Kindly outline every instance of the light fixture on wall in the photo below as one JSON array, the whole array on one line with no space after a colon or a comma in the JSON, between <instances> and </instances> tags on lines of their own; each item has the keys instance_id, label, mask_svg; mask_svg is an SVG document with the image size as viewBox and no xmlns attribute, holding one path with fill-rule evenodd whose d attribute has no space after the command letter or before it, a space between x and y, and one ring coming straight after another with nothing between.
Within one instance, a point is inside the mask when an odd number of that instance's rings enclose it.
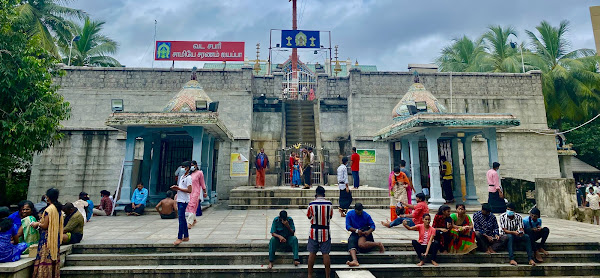
<instances>
[{"instance_id":1,"label":"light fixture on wall","mask_svg":"<svg viewBox=\"0 0 600 278\"><path fill-rule=\"evenodd\" d=\"M457 138L458 137L460 138L465 137L465 133L463 132L458 132L457 134Z\"/></svg>"},{"instance_id":2,"label":"light fixture on wall","mask_svg":"<svg viewBox=\"0 0 600 278\"><path fill-rule=\"evenodd\" d=\"M196 107L196 111L208 110L207 109L207 101L205 100L196 100L195 103Z\"/></svg>"},{"instance_id":3,"label":"light fixture on wall","mask_svg":"<svg viewBox=\"0 0 600 278\"><path fill-rule=\"evenodd\" d=\"M111 108L113 113L116 112L122 112L123 110L123 99L111 99Z\"/></svg>"},{"instance_id":4,"label":"light fixture on wall","mask_svg":"<svg viewBox=\"0 0 600 278\"><path fill-rule=\"evenodd\" d=\"M425 101L421 101L419 102L415 102L415 105L418 112L426 112L427 110L427 103Z\"/></svg>"}]
</instances>

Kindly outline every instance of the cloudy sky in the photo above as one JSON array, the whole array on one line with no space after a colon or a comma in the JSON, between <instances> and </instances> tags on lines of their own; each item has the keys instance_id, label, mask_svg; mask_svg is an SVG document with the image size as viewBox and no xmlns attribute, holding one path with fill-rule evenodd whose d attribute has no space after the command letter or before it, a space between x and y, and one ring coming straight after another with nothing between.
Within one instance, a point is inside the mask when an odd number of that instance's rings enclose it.
<instances>
[{"instance_id":1,"label":"cloudy sky","mask_svg":"<svg viewBox=\"0 0 600 278\"><path fill-rule=\"evenodd\" d=\"M339 45L340 59L358 60L360 64L378 65L378 70L405 71L408 63L432 63L442 47L449 44L451 40L464 34L474 38L480 36L489 25L511 25L517 29L519 37L512 40L519 42L527 39L524 30L532 30L544 19L556 26L562 20L569 20L571 24L568 36L573 48L595 48L588 6L600 5L600 0L509 0L497 1L461 0L298 0L299 29L331 31L332 45ZM228 41L246 41L246 56L255 60L257 42L261 44L261 59L268 59L269 29L291 29L291 3L286 0L159 0L146 1L136 0L73 0L68 6L85 10L93 19L105 21L104 34L119 42L119 51L115 58L128 67L151 67L153 62L153 47L155 20L157 21L157 40ZM325 53L315 55L311 52L302 52L301 59L306 62L324 62ZM291 53L273 51L274 62L283 62ZM202 66L200 62L176 62L176 67ZM170 67L170 62L154 62L154 67ZM275 32L273 46L280 37ZM328 44L325 38L320 44Z\"/></svg>"}]
</instances>

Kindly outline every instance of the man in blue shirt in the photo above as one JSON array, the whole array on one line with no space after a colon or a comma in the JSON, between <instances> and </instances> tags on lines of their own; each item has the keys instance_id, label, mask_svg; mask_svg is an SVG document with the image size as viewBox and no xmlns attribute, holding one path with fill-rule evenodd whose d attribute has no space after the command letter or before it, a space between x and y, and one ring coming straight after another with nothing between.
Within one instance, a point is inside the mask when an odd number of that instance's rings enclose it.
<instances>
[{"instance_id":1,"label":"man in blue shirt","mask_svg":"<svg viewBox=\"0 0 600 278\"><path fill-rule=\"evenodd\" d=\"M375 242L372 233L375 229L375 224L370 215L363 211L363 207L362 203L356 203L354 210L349 211L346 216L346 229L352 233L348 239L348 250L352 258L352 261L347 261L346 264L352 267L355 266L359 266L357 255L357 251L364 253L368 252L375 247L379 247L380 254L385 251L383 244L380 242Z\"/></svg>"},{"instance_id":2,"label":"man in blue shirt","mask_svg":"<svg viewBox=\"0 0 600 278\"><path fill-rule=\"evenodd\" d=\"M535 251L535 257L538 262L543 262L541 254L548 255L548 252L544 249L546 241L549 235L549 227L542 227L542 221L540 218L540 212L538 208L534 207L530 212L530 216L524 217L523 221L525 233L530 237L532 249ZM540 243L535 242L540 239L541 239Z\"/></svg>"},{"instance_id":3,"label":"man in blue shirt","mask_svg":"<svg viewBox=\"0 0 600 278\"><path fill-rule=\"evenodd\" d=\"M127 215L132 215L139 216L143 214L148 196L148 191L147 189L143 187L143 183L141 181L137 186L136 190L134 190L134 191L131 198L131 206L125 206L125 210L127 213Z\"/></svg>"}]
</instances>

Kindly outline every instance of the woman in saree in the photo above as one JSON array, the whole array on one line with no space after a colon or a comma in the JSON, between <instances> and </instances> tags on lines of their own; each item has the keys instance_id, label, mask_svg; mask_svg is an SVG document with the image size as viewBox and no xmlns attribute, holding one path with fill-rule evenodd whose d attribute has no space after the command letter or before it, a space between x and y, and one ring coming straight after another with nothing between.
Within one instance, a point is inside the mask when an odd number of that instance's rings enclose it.
<instances>
[{"instance_id":1,"label":"woman in saree","mask_svg":"<svg viewBox=\"0 0 600 278\"><path fill-rule=\"evenodd\" d=\"M477 248L476 241L475 243L476 237L473 227L473 222L470 216L466 214L466 209L464 204L456 204L456 213L452 213L450 216L453 222L453 228L450 232L452 237L452 240L449 247L450 247L449 252L456 254L466 254Z\"/></svg>"},{"instance_id":2,"label":"woman in saree","mask_svg":"<svg viewBox=\"0 0 600 278\"><path fill-rule=\"evenodd\" d=\"M7 207L0 207L0 263L8 262L12 262L20 260L22 252L27 249L27 245L24 243L18 243L18 238L17 234L19 229L9 217L10 212Z\"/></svg>"},{"instance_id":3,"label":"woman in saree","mask_svg":"<svg viewBox=\"0 0 600 278\"><path fill-rule=\"evenodd\" d=\"M40 236L38 230L31 226L31 224L37 221L36 217L38 214L32 202L28 200L26 200L23 205L20 209L21 215L21 225L19 231L19 242L28 244L26 246L30 246L39 242ZM28 254L29 250L30 249L26 249L24 254Z\"/></svg>"},{"instance_id":4,"label":"woman in saree","mask_svg":"<svg viewBox=\"0 0 600 278\"><path fill-rule=\"evenodd\" d=\"M34 222L30 225L32 226L40 231L40 240L38 244L38 249L36 258L34 262L34 268L32 277L37 278L49 278L60 277L60 239L63 232L62 204L58 201L59 193L58 189L52 188L46 192L48 205L43 214L39 222Z\"/></svg>"},{"instance_id":5,"label":"woman in saree","mask_svg":"<svg viewBox=\"0 0 600 278\"><path fill-rule=\"evenodd\" d=\"M404 204L408 204L409 197L408 199L407 188L411 187L410 186L410 182L407 176L401 171L400 167L394 167L393 172L389 174L388 184L390 199L390 207L392 222L394 218L395 220L396 206L400 209L399 214L407 214L408 212L400 208L404 206Z\"/></svg>"}]
</instances>

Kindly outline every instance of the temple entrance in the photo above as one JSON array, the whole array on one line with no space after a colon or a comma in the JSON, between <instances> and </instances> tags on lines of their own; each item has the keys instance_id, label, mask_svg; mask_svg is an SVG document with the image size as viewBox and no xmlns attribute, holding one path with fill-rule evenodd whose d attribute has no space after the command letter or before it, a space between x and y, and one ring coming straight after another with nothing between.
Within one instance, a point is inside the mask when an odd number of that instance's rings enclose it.
<instances>
[{"instance_id":1,"label":"temple entrance","mask_svg":"<svg viewBox=\"0 0 600 278\"><path fill-rule=\"evenodd\" d=\"M284 71L282 99L299 100L312 100L316 97L317 83L315 74L302 63L299 64L298 71L293 72L291 68L291 62L284 63Z\"/></svg>"},{"instance_id":2,"label":"temple entrance","mask_svg":"<svg viewBox=\"0 0 600 278\"><path fill-rule=\"evenodd\" d=\"M193 143L193 139L189 135L183 134L178 135L171 135L161 140L161 149L158 183L156 187L156 193L159 194L163 193L169 190L170 186L176 184L175 176L175 172L182 162L188 160L192 157Z\"/></svg>"}]
</instances>

